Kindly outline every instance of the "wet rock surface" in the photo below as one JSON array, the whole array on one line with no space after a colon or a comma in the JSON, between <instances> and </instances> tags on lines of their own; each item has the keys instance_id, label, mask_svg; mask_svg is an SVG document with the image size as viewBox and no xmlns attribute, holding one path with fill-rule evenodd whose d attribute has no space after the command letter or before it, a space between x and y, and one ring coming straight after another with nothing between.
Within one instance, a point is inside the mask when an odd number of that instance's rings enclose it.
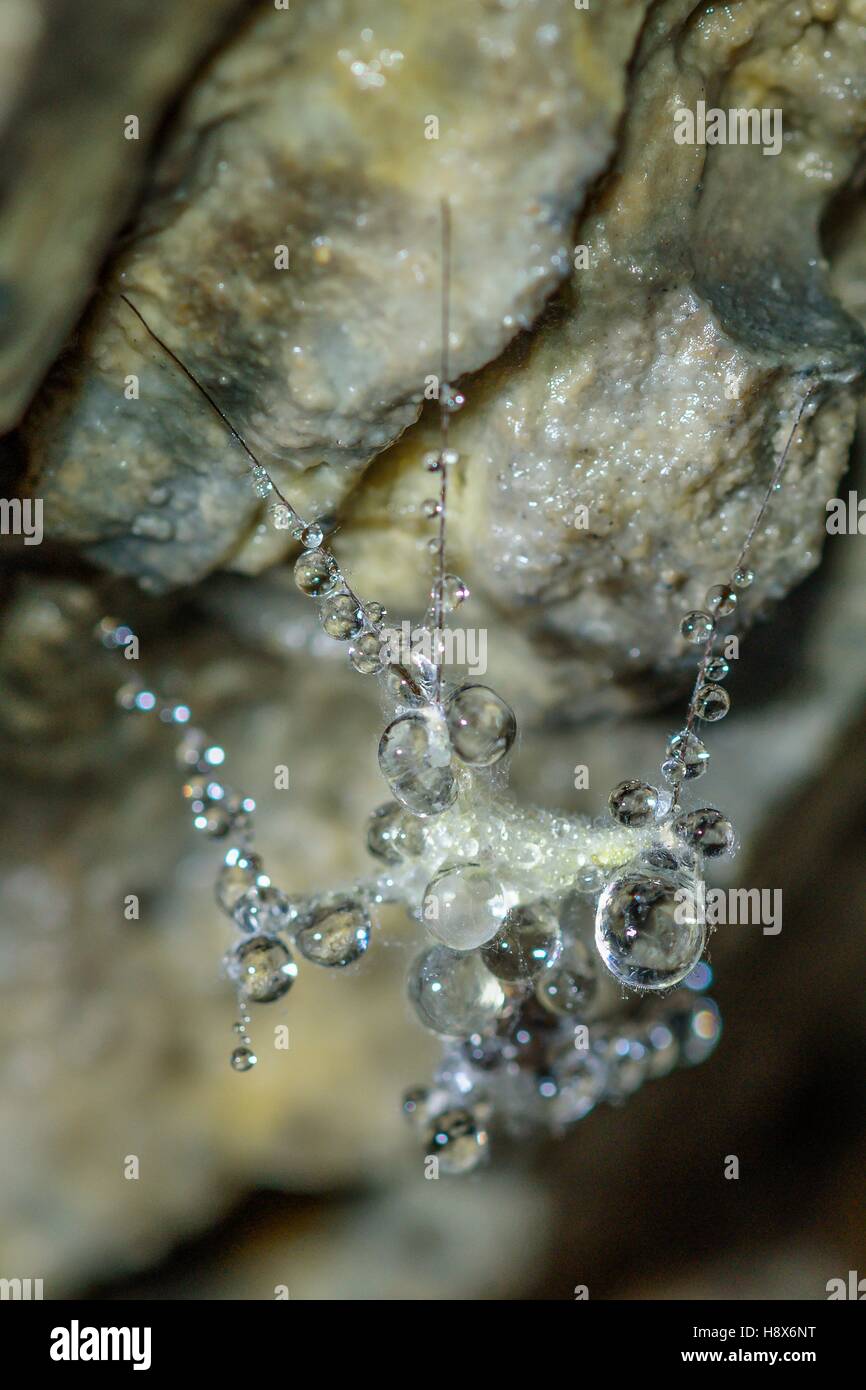
<instances>
[{"instance_id":1,"label":"wet rock surface","mask_svg":"<svg viewBox=\"0 0 866 1390\"><path fill-rule=\"evenodd\" d=\"M531 325L494 363L464 383L468 402L453 428L461 459L452 490L452 560L476 594L476 621L546 670L543 703L589 712L611 700L624 710L675 687L687 662L677 620L731 569L807 380L820 387L820 408L796 438L784 492L761 539L761 583L741 599L740 621L791 588L819 562L823 530L822 500L834 490L847 458L866 353L862 331L831 294L817 229L853 172L866 109L858 0L815 14L752 2L724 15L677 1L656 7L638 38L639 5L604 6L603 18L531 7L450 8L434 22L389 0L363 23L348 0L323 6L262 16L215 61L191 94L157 169L139 224L83 337L34 409L28 426L32 487L45 498L49 531L83 547L97 562L161 591L227 567L255 574L287 555L292 538L265 525L242 454L191 386L115 295L121 286L212 391L303 512L340 522L339 550L357 588L402 613L422 605L429 563L422 454L436 443L434 411L387 448L418 414L425 375L438 371L440 196L450 197L453 217L452 358L455 375L480 366ZM759 107L773 101L784 111L784 148L771 158L755 145L677 145L672 135L680 106ZM571 235L571 218L607 161L631 57L626 111L605 179ZM284 237L290 269L276 272L272 253ZM545 299L570 270L570 280L535 324ZM140 378L140 399L124 399L127 374ZM424 139L426 118L438 112L439 140ZM289 118L300 93L305 116Z\"/></svg>"},{"instance_id":2,"label":"wet rock surface","mask_svg":"<svg viewBox=\"0 0 866 1390\"><path fill-rule=\"evenodd\" d=\"M244 482L245 461L185 380L149 341L117 294L121 287L207 386L304 512L330 513L353 486L362 467L417 417L428 377L440 371L441 198L450 199L454 226L450 350L453 375L479 368L532 321L571 265L571 224L586 191L610 156L625 89L625 68L642 5L619 0L591 13L567 12L554 0L518 6L448 3L431 9L394 0L328 0L280 11L268 6L210 67L193 90L155 172L153 189L85 333L30 419L32 486L46 500L53 534L84 545L98 562L159 587L189 582L232 560L259 511ZM127 375L140 376L140 399L124 399Z\"/></svg>"},{"instance_id":3,"label":"wet rock surface","mask_svg":"<svg viewBox=\"0 0 866 1390\"><path fill-rule=\"evenodd\" d=\"M739 602L739 623L799 582L819 561L824 532L824 504L846 467L866 356L862 328L832 296L816 232L826 205L852 175L866 118L864 39L854 8L839 8L837 24L817 26L783 6L744 5L729 22L680 4L658 6L638 48L617 155L601 193L576 231L589 259L534 334L467 388L470 404L453 429L462 460L454 495L455 549L466 578L542 660L550 656L549 689L590 710L597 698L627 707L676 671L685 656L677 625L682 612L701 606L708 586L729 577L808 380L822 387L819 413L798 433L785 479L755 556L761 582ZM677 105L758 106L775 80L790 139L777 158L749 146L677 147L671 135ZM388 528L378 518L418 508L420 459L434 438L421 427L417 444L407 435L392 466L381 460L379 491L360 498L359 570L388 552ZM773 211L757 235L758 203L767 195Z\"/></svg>"},{"instance_id":4,"label":"wet rock surface","mask_svg":"<svg viewBox=\"0 0 866 1390\"><path fill-rule=\"evenodd\" d=\"M21 0L4 8L0 81L3 198L0 217L0 431L14 427L84 307L103 258L133 203L167 108L206 52L218 42L224 25L243 8L239 0L191 0L179 7L166 0L91 0L84 6L72 0ZM134 139L130 115L138 122Z\"/></svg>"}]
</instances>

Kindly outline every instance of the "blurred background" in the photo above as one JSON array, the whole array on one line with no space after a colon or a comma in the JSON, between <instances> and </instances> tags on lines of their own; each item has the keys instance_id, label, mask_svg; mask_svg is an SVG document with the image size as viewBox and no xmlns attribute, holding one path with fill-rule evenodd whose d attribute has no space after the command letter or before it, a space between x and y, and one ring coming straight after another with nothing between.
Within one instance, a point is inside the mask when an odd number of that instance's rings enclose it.
<instances>
[{"instance_id":1,"label":"blurred background","mask_svg":"<svg viewBox=\"0 0 866 1390\"><path fill-rule=\"evenodd\" d=\"M288 999L255 1016L260 1065L243 1077L228 1068L234 1008L218 966L229 936L212 894L221 849L190 831L168 731L117 708L123 660L93 643L93 625L110 612L140 631L148 682L181 700L226 750L228 780L258 801L258 843L275 882L298 894L351 881L369 870L363 827L386 792L374 759L382 719L378 695L321 633L291 581L292 537L274 537L229 441L118 311L117 288L131 289L231 409L309 515L324 516L365 595L418 617L427 580L420 458L434 427L417 385L436 358L439 176L476 234L456 259L457 367L467 391L468 472L457 489L456 558L489 636L490 683L513 703L521 731L512 777L521 799L597 816L616 781L654 772L667 736L681 725L689 661L657 637L717 573L716 539L738 537L767 476L767 418L810 351L807 323L790 350L710 328L712 292L688 307L706 354L684 386L700 426L652 364L674 350L612 264L609 288L580 298L568 283L573 239L635 237L657 272L628 183L653 161L652 99L674 80L641 46L646 5L612 2L575 44L552 2L437 6L437 35L397 0L276 7L245 4L0 2L0 401L3 429L0 492L46 499L43 543L0 537L0 1079L0 1278L43 1278L47 1298L292 1299L570 1299L585 1284L591 1298L825 1298L827 1281L866 1268L866 933L864 929L866 542L861 534L824 535L826 498L866 492L866 416L854 434L856 379L817 424L767 536L766 586L745 615L749 631L729 682L733 715L712 731L708 797L732 817L743 847L714 883L782 890L782 932L722 927L709 953L724 1034L711 1060L643 1087L624 1107L600 1106L563 1139L497 1145L490 1166L466 1178L429 1181L399 1100L435 1068L440 1045L410 1018L403 977L422 933L395 911L385 915L374 948L349 978L307 968ZM788 90L793 129L807 106L827 176L790 239L806 265L814 237L840 343L866 320L862 148L864 76L844 88L859 114L836 132L831 79L862 61L864 18L855 4L818 4L790 33L783 5L744 3L762 63L805 67L818 38L832 56L824 80ZM575 409L546 533L525 526L520 478L483 439L499 402L550 388L549 350ZM585 494L577 454L606 439L632 477L637 513L610 512L588 555L561 519ZM617 371L591 356L607 315L623 343L652 339L639 424L609 382L592 406L564 379L581 342L587 382ZM656 18L730 73L729 36L695 6L664 2ZM263 245L303 246L289 300L259 284L251 226ZM462 133L420 170L422 119L446 111ZM729 432L716 386L727 370L741 381L745 426ZM412 289L394 266L408 224L421 245ZM520 217L500 216L512 157L521 164ZM303 372L280 358L283 325L298 320ZM402 102L415 143L380 154ZM801 149L787 170L796 207L814 159ZM684 437L675 458L691 501L673 501L665 452ZM484 66L478 108L500 101L484 127L464 81ZM347 210L376 224L372 240L354 248ZM381 76L392 105L372 117L365 103ZM524 546L530 579L496 566ZM129 372L140 375L142 412L122 392ZM279 1024L290 1028L287 1052L265 1045ZM682 173L681 207L692 208L692 173ZM590 788L574 789L575 765L590 766ZM290 790L274 787L276 766L290 768ZM502 141L504 110L522 122ZM514 439L535 427L528 405ZM645 120L638 154L629 121Z\"/></svg>"}]
</instances>

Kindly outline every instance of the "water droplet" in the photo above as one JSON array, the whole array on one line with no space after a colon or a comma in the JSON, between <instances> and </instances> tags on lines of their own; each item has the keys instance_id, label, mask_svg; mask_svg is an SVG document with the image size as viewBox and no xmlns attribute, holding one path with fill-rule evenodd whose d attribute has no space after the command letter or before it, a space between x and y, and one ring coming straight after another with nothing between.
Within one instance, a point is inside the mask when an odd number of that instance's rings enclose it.
<instances>
[{"instance_id":1,"label":"water droplet","mask_svg":"<svg viewBox=\"0 0 866 1390\"><path fill-rule=\"evenodd\" d=\"M538 902L512 908L506 915L498 932L481 950L481 957L485 965L498 979L509 982L533 979L543 971L556 963L562 950L562 939L557 914L548 903Z\"/></svg>"},{"instance_id":2,"label":"water droplet","mask_svg":"<svg viewBox=\"0 0 866 1390\"><path fill-rule=\"evenodd\" d=\"M510 751L516 736L516 721L513 711L494 691L481 684L470 684L462 687L450 697L446 710L449 731L454 750L462 761L472 766L487 767L499 761Z\"/></svg>"},{"instance_id":3,"label":"water droplet","mask_svg":"<svg viewBox=\"0 0 866 1390\"><path fill-rule=\"evenodd\" d=\"M714 1050L721 1034L721 1019L717 1005L708 997L694 1003L691 1008L673 1013L668 1020L680 1047L682 1061L689 1065L697 1065L706 1059Z\"/></svg>"},{"instance_id":4,"label":"water droplet","mask_svg":"<svg viewBox=\"0 0 866 1390\"><path fill-rule=\"evenodd\" d=\"M487 1152L488 1138L486 1131L480 1127L471 1111L460 1106L440 1113L432 1122L425 1137L425 1150L438 1159L440 1171L449 1174L461 1174L474 1170L483 1160Z\"/></svg>"},{"instance_id":5,"label":"water droplet","mask_svg":"<svg viewBox=\"0 0 866 1390\"><path fill-rule=\"evenodd\" d=\"M620 1103L639 1089L647 1078L647 1049L639 1038L624 1033L612 1037L598 1039L595 1047L607 1071L605 1098L614 1103Z\"/></svg>"},{"instance_id":6,"label":"water droplet","mask_svg":"<svg viewBox=\"0 0 866 1390\"><path fill-rule=\"evenodd\" d=\"M589 862L577 871L574 886L576 891L586 894L593 894L599 892L604 885L604 872L599 866Z\"/></svg>"},{"instance_id":7,"label":"water droplet","mask_svg":"<svg viewBox=\"0 0 866 1390\"><path fill-rule=\"evenodd\" d=\"M110 616L106 616L99 621L94 631L95 638L106 648L110 650L115 650L126 646L135 635L133 631L129 626Z\"/></svg>"},{"instance_id":8,"label":"water droplet","mask_svg":"<svg viewBox=\"0 0 866 1390\"><path fill-rule=\"evenodd\" d=\"M256 854L232 848L228 853L218 875L215 889L217 902L229 916L233 916L237 903L256 883L263 870L262 859Z\"/></svg>"},{"instance_id":9,"label":"water droplet","mask_svg":"<svg viewBox=\"0 0 866 1390\"><path fill-rule=\"evenodd\" d=\"M681 815L674 823L674 831L683 842L692 848L701 849L707 857L717 857L731 853L735 845L735 833L730 820L715 808L700 808Z\"/></svg>"},{"instance_id":10,"label":"water droplet","mask_svg":"<svg viewBox=\"0 0 866 1390\"><path fill-rule=\"evenodd\" d=\"M656 788L639 780L627 780L614 787L609 796L608 805L612 818L620 824L629 827L641 827L652 823L655 818L659 803L659 794Z\"/></svg>"},{"instance_id":11,"label":"water droplet","mask_svg":"<svg viewBox=\"0 0 866 1390\"><path fill-rule=\"evenodd\" d=\"M178 766L184 770L198 768L203 753L208 741L206 734L198 728L187 728L175 751L175 759Z\"/></svg>"},{"instance_id":12,"label":"water droplet","mask_svg":"<svg viewBox=\"0 0 866 1390\"><path fill-rule=\"evenodd\" d=\"M255 464L251 468L251 472L254 490L257 496L263 499L267 497L273 489L273 484L267 471L262 465Z\"/></svg>"},{"instance_id":13,"label":"water droplet","mask_svg":"<svg viewBox=\"0 0 866 1390\"><path fill-rule=\"evenodd\" d=\"M245 1045L241 1045L234 1050L231 1055L230 1062L233 1069L238 1072L245 1072L250 1070L256 1065L258 1060L256 1055L250 1047Z\"/></svg>"},{"instance_id":14,"label":"water droplet","mask_svg":"<svg viewBox=\"0 0 866 1390\"><path fill-rule=\"evenodd\" d=\"M753 582L755 577L754 573L751 569L744 567L736 569L732 576L732 582L734 586L740 589L744 589L750 587Z\"/></svg>"},{"instance_id":15,"label":"water droplet","mask_svg":"<svg viewBox=\"0 0 866 1390\"><path fill-rule=\"evenodd\" d=\"M427 698L422 684L416 675L407 666L400 663L391 663L384 669L383 682L387 696L396 706L411 706L416 707L424 704Z\"/></svg>"},{"instance_id":16,"label":"water droplet","mask_svg":"<svg viewBox=\"0 0 866 1390\"><path fill-rule=\"evenodd\" d=\"M456 801L458 788L450 763L451 752L447 728L440 712L429 708L424 708L400 716L388 726L381 737L378 753L380 767L396 799L416 815L431 816L441 814Z\"/></svg>"},{"instance_id":17,"label":"water droplet","mask_svg":"<svg viewBox=\"0 0 866 1390\"><path fill-rule=\"evenodd\" d=\"M597 956L582 939L574 938L565 943L558 961L550 968L541 973L536 983L536 997L546 1010L559 1017L583 1016L595 998L598 988Z\"/></svg>"},{"instance_id":18,"label":"water droplet","mask_svg":"<svg viewBox=\"0 0 866 1390\"><path fill-rule=\"evenodd\" d=\"M552 1107L552 1117L555 1124L565 1126L575 1123L586 1116L594 1107L603 1094L607 1079L607 1069L603 1060L599 1055L588 1050L579 1050L569 1043L556 1057L552 1066L557 1088Z\"/></svg>"},{"instance_id":19,"label":"water droplet","mask_svg":"<svg viewBox=\"0 0 866 1390\"><path fill-rule=\"evenodd\" d=\"M239 809L235 800L231 798L223 784L206 773L188 779L181 790L192 812L194 829L213 838L224 838L236 825Z\"/></svg>"},{"instance_id":20,"label":"water droplet","mask_svg":"<svg viewBox=\"0 0 866 1390\"><path fill-rule=\"evenodd\" d=\"M376 674L382 669L382 639L374 633L367 632L360 635L349 649L349 660L355 670L362 674Z\"/></svg>"},{"instance_id":21,"label":"water droplet","mask_svg":"<svg viewBox=\"0 0 866 1390\"><path fill-rule=\"evenodd\" d=\"M597 910L595 935L596 947L606 967L624 986L639 990L666 989L680 982L700 959L704 945L704 926L699 920L696 881L683 870L657 869L635 862L619 872L606 887L600 898Z\"/></svg>"},{"instance_id":22,"label":"water droplet","mask_svg":"<svg viewBox=\"0 0 866 1390\"><path fill-rule=\"evenodd\" d=\"M297 910L286 893L273 885L256 883L237 898L233 911L233 918L240 930L253 934L273 935L285 930L297 916Z\"/></svg>"},{"instance_id":23,"label":"water droplet","mask_svg":"<svg viewBox=\"0 0 866 1390\"><path fill-rule=\"evenodd\" d=\"M284 996L292 986L297 975L297 967L288 949L282 941L270 936L258 935L244 940L237 948L226 957L226 967L228 975L239 987L239 997L243 1003L264 1003L273 1002Z\"/></svg>"},{"instance_id":24,"label":"water droplet","mask_svg":"<svg viewBox=\"0 0 866 1390\"><path fill-rule=\"evenodd\" d=\"M306 550L315 550L322 546L324 538L324 533L322 527L316 521L300 528L295 537L299 539Z\"/></svg>"},{"instance_id":25,"label":"water droplet","mask_svg":"<svg viewBox=\"0 0 866 1390\"><path fill-rule=\"evenodd\" d=\"M136 702L142 688L137 680L125 683L116 690L115 701L119 707L129 712L135 711L139 708Z\"/></svg>"},{"instance_id":26,"label":"water droplet","mask_svg":"<svg viewBox=\"0 0 866 1390\"><path fill-rule=\"evenodd\" d=\"M159 717L162 722L171 725L186 725L191 717L191 711L187 705L179 701L169 701L162 706L159 712Z\"/></svg>"},{"instance_id":27,"label":"water droplet","mask_svg":"<svg viewBox=\"0 0 866 1390\"><path fill-rule=\"evenodd\" d=\"M303 913L302 924L296 933L295 942L298 949L305 958L315 964L333 968L345 967L359 959L368 949L371 937L371 922L366 906L361 899L349 896L331 895L319 901Z\"/></svg>"},{"instance_id":28,"label":"water droplet","mask_svg":"<svg viewBox=\"0 0 866 1390\"><path fill-rule=\"evenodd\" d=\"M453 612L464 603L470 596L470 589L459 576L452 574L446 574L443 578L443 605L446 612Z\"/></svg>"},{"instance_id":29,"label":"water droplet","mask_svg":"<svg viewBox=\"0 0 866 1390\"><path fill-rule=\"evenodd\" d=\"M224 787L214 778L201 775L187 780L182 787L182 795L194 811L207 801L224 799L225 791Z\"/></svg>"},{"instance_id":30,"label":"water droplet","mask_svg":"<svg viewBox=\"0 0 866 1390\"><path fill-rule=\"evenodd\" d=\"M695 714L699 719L709 722L714 722L724 717L730 709L730 697L725 689L721 686L713 684L703 684L697 692L695 698Z\"/></svg>"},{"instance_id":31,"label":"water droplet","mask_svg":"<svg viewBox=\"0 0 866 1390\"><path fill-rule=\"evenodd\" d=\"M434 689L436 677L436 667L434 657L434 648L436 644L433 635L427 628L418 630L419 639L404 657L404 663L419 684L430 692Z\"/></svg>"},{"instance_id":32,"label":"water droplet","mask_svg":"<svg viewBox=\"0 0 866 1390\"><path fill-rule=\"evenodd\" d=\"M294 575L297 586L301 591L309 596L318 597L328 594L340 577L332 557L327 552L320 550L310 550L299 556L294 567Z\"/></svg>"},{"instance_id":33,"label":"water droplet","mask_svg":"<svg viewBox=\"0 0 866 1390\"><path fill-rule=\"evenodd\" d=\"M231 816L231 830L241 836L249 837L252 833L253 825L253 814L256 809L256 802L251 797L241 797L234 794L228 798L227 806Z\"/></svg>"},{"instance_id":34,"label":"water droplet","mask_svg":"<svg viewBox=\"0 0 866 1390\"><path fill-rule=\"evenodd\" d=\"M425 891L421 908L424 924L432 936L453 950L469 951L490 941L502 925L507 909L503 885L495 876L477 862L444 865L432 878Z\"/></svg>"},{"instance_id":35,"label":"water droplet","mask_svg":"<svg viewBox=\"0 0 866 1390\"><path fill-rule=\"evenodd\" d=\"M335 640L349 641L359 633L363 624L363 615L355 599L347 594L339 594L333 597L324 599L320 608L320 617L324 631Z\"/></svg>"},{"instance_id":36,"label":"water droplet","mask_svg":"<svg viewBox=\"0 0 866 1390\"><path fill-rule=\"evenodd\" d=\"M464 1037L483 1030L495 1020L505 1003L505 995L501 984L487 969L476 953L457 953L444 946L438 945L427 950L414 961L409 978L409 997L418 1016L425 1027L443 1036Z\"/></svg>"},{"instance_id":37,"label":"water droplet","mask_svg":"<svg viewBox=\"0 0 866 1390\"><path fill-rule=\"evenodd\" d=\"M713 618L707 613L699 611L693 611L685 615L681 623L681 632L686 641L694 644L706 642L715 630L715 623Z\"/></svg>"},{"instance_id":38,"label":"water droplet","mask_svg":"<svg viewBox=\"0 0 866 1390\"><path fill-rule=\"evenodd\" d=\"M710 682L717 683L722 681L726 678L730 671L729 663L722 657L713 657L707 663L704 669L705 678Z\"/></svg>"},{"instance_id":39,"label":"water droplet","mask_svg":"<svg viewBox=\"0 0 866 1390\"><path fill-rule=\"evenodd\" d=\"M381 603L374 601L368 601L364 607L365 614L369 623L374 626L378 626L383 620L386 614L386 610Z\"/></svg>"},{"instance_id":40,"label":"water droplet","mask_svg":"<svg viewBox=\"0 0 866 1390\"><path fill-rule=\"evenodd\" d=\"M709 753L704 744L693 732L682 730L670 738L667 745L668 758L683 764L684 769L685 780L695 780L704 775L709 759Z\"/></svg>"},{"instance_id":41,"label":"water droplet","mask_svg":"<svg viewBox=\"0 0 866 1390\"><path fill-rule=\"evenodd\" d=\"M425 846L425 834L421 822L396 802L386 802L373 812L367 827L367 847L370 853L387 863L402 863L407 857L412 858L422 854Z\"/></svg>"},{"instance_id":42,"label":"water droplet","mask_svg":"<svg viewBox=\"0 0 866 1390\"><path fill-rule=\"evenodd\" d=\"M737 605L737 595L729 585L718 585L709 589L706 596L706 603L709 613L722 617L731 615L735 610Z\"/></svg>"}]
</instances>

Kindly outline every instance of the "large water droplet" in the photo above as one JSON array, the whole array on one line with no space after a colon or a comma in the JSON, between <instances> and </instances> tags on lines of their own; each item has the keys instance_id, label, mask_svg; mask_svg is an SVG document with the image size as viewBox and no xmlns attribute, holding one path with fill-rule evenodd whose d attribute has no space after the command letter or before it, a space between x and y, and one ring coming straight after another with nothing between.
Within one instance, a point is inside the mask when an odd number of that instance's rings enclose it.
<instances>
[{"instance_id":1,"label":"large water droplet","mask_svg":"<svg viewBox=\"0 0 866 1390\"><path fill-rule=\"evenodd\" d=\"M696 881L683 870L653 868L642 862L634 861L613 878L600 897L596 915L595 942L604 964L623 985L640 990L661 990L679 983L701 958L706 932L700 919Z\"/></svg>"},{"instance_id":2,"label":"large water droplet","mask_svg":"<svg viewBox=\"0 0 866 1390\"><path fill-rule=\"evenodd\" d=\"M400 716L388 726L381 737L378 754L381 771L390 785L395 798L415 814L423 817L440 814L453 804L457 796L457 783L451 767L451 748L446 724L441 714L434 709L424 708Z\"/></svg>"}]
</instances>

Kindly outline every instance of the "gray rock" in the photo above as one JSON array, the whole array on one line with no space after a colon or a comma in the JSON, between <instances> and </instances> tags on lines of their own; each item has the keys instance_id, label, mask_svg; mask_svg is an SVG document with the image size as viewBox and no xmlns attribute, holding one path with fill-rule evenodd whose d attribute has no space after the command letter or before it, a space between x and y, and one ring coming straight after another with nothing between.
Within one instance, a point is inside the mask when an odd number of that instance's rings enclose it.
<instances>
[{"instance_id":1,"label":"gray rock","mask_svg":"<svg viewBox=\"0 0 866 1390\"><path fill-rule=\"evenodd\" d=\"M258 509L242 483L245 461L181 374L154 348L117 294L121 287L216 396L241 432L286 485L301 510L328 514L338 506L368 460L414 421L440 359L440 199L449 197L454 224L450 367L455 376L482 366L535 317L571 265L571 224L588 186L608 159L624 92L625 65L642 6L623 0L580 14L550 0L527 6L467 4L452 0L432 8L383 0L327 0L295 11L268 8L212 65L192 92L154 176L154 190L82 339L28 421L32 489L45 499L49 533L86 547L99 563L162 587L190 582L226 562L246 538ZM124 379L140 377L140 399L125 400ZM286 247L289 269L276 268ZM155 509L153 489L168 499Z\"/></svg>"},{"instance_id":2,"label":"gray rock","mask_svg":"<svg viewBox=\"0 0 866 1390\"><path fill-rule=\"evenodd\" d=\"M89 0L85 6L62 0L21 0L4 8L0 73L0 136L4 149L3 200L0 216L0 432L15 425L83 309L101 263L132 204L167 107L200 58L217 39L228 17L239 10L239 0L186 0L182 6L167 0ZM139 119L138 139L125 138L125 121L131 114Z\"/></svg>"},{"instance_id":3,"label":"gray rock","mask_svg":"<svg viewBox=\"0 0 866 1390\"><path fill-rule=\"evenodd\" d=\"M469 403L452 428L462 461L452 489L452 559L496 628L504 615L505 643L546 668L545 703L567 702L571 713L637 706L675 686L693 659L678 636L681 615L703 605L707 587L728 578L791 425L804 373L821 386L819 412L799 430L782 489L753 550L759 581L740 600L740 620L747 625L767 600L785 594L818 564L824 537L825 506L847 464L866 359L864 331L832 295L816 232L828 206L853 173L866 112L862 33L849 6L825 29L795 25L784 6L741 6L733 23L695 22L690 4L658 5L638 51L615 163L576 234L590 258L536 332L465 388ZM380 589L398 610L406 605L390 572L422 568L421 456L435 438L424 421L371 473L369 496L358 496L341 540L358 587ZM785 147L775 158L751 146L694 147L675 144L673 112L678 104L756 105L775 80L784 91Z\"/></svg>"}]
</instances>

